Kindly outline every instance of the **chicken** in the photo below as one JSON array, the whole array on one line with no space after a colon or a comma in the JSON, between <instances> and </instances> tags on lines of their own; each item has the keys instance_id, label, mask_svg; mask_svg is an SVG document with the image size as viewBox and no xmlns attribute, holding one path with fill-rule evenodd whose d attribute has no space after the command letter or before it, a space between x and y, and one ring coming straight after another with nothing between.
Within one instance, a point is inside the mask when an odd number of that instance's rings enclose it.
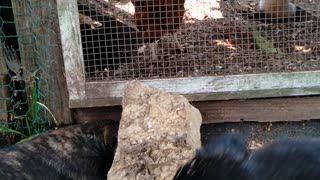
<instances>
[{"instance_id":1,"label":"chicken","mask_svg":"<svg viewBox=\"0 0 320 180\"><path fill-rule=\"evenodd\" d=\"M183 16L185 12L184 4L186 0L131 0L135 8L134 20L137 27L142 33L143 41L147 43L153 43L152 47L154 47L154 43L160 40L162 36L168 33L173 33L174 37L175 43L180 50L183 51L181 46L177 39L176 35L176 31L180 26L183 20ZM157 59L155 55L155 49L153 49L153 58Z\"/></svg>"},{"instance_id":2,"label":"chicken","mask_svg":"<svg viewBox=\"0 0 320 180\"><path fill-rule=\"evenodd\" d=\"M290 0L260 0L259 3L259 9L267 14L272 17L281 18L286 18L295 16L297 11L297 6L289 1Z\"/></svg>"},{"instance_id":3,"label":"chicken","mask_svg":"<svg viewBox=\"0 0 320 180\"><path fill-rule=\"evenodd\" d=\"M312 13L308 12L303 8L299 6L296 5L289 0L259 0L259 2L258 6L259 10L263 12L265 14L256 14L256 18L262 19L264 20L268 19L268 21L276 20L276 22L288 22L286 21L293 22L297 22L313 20L313 21L318 22L318 17L314 16Z\"/></svg>"}]
</instances>

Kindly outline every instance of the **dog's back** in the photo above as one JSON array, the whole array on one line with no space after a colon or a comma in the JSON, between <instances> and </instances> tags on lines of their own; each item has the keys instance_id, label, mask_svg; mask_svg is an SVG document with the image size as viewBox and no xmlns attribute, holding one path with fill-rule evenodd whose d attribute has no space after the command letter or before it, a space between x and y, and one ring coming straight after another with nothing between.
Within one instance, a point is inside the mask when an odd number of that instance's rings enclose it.
<instances>
[{"instance_id":1,"label":"dog's back","mask_svg":"<svg viewBox=\"0 0 320 180\"><path fill-rule=\"evenodd\" d=\"M117 123L110 121L99 121L90 123L70 126L57 130L53 130L35 137L24 143L17 145L13 145L3 149L0 149L0 179L31 179L35 180L40 179L106 179L108 170L111 166L113 160L117 137L118 125Z\"/></svg>"}]
</instances>

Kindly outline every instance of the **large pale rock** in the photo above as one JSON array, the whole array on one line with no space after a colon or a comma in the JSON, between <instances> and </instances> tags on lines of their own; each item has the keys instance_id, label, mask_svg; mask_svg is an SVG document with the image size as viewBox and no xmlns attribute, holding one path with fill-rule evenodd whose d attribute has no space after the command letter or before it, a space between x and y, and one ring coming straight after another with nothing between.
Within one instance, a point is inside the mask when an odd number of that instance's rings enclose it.
<instances>
[{"instance_id":1,"label":"large pale rock","mask_svg":"<svg viewBox=\"0 0 320 180\"><path fill-rule=\"evenodd\" d=\"M172 179L181 164L192 158L196 149L201 148L200 131L202 120L199 110L190 105L187 99L183 96L165 92L157 89L148 87L137 81L133 81L126 84L124 91L123 102L123 108L118 137L118 146L111 170L109 171L108 180L155 180Z\"/></svg>"}]
</instances>

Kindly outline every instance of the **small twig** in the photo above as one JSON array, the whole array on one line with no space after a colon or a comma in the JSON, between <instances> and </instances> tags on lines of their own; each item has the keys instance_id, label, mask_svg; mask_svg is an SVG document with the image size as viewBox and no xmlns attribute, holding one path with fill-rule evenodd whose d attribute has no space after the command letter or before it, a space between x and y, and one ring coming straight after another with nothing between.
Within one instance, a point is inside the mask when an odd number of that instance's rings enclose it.
<instances>
[{"instance_id":1,"label":"small twig","mask_svg":"<svg viewBox=\"0 0 320 180\"><path fill-rule=\"evenodd\" d=\"M49 112L53 119L55 124L56 124L55 130L56 129L60 128L59 127L59 124L55 117L48 107L43 104L39 102L36 102L36 103L44 108Z\"/></svg>"}]
</instances>

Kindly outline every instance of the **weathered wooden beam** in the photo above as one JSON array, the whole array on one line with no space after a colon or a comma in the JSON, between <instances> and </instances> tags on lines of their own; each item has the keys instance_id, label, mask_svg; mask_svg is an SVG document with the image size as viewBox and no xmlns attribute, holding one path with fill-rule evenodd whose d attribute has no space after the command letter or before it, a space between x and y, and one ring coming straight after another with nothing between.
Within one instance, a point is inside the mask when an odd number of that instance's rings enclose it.
<instances>
[{"instance_id":1,"label":"weathered wooden beam","mask_svg":"<svg viewBox=\"0 0 320 180\"><path fill-rule=\"evenodd\" d=\"M79 7L84 6L88 6L86 7L90 9L90 11L93 11L97 13L101 16L106 16L111 18L119 22L119 26L113 27L114 28L123 28L123 24L124 25L135 30L135 31L139 32L139 30L133 22L132 23L133 16L127 12L115 6L113 3L105 1L106 0L93 0L95 1L89 0L77 0ZM86 12L81 12L84 13Z\"/></svg>"},{"instance_id":2,"label":"weathered wooden beam","mask_svg":"<svg viewBox=\"0 0 320 180\"><path fill-rule=\"evenodd\" d=\"M32 2L16 0L12 0L12 9L14 14L14 18L15 22L19 45L19 49L21 57L21 64L26 67L27 70L32 70L29 68L35 69L34 54L34 53L36 46L36 40L34 35L35 35L33 30L31 24L35 23L37 19L33 19L36 18L41 18L36 16L37 12L32 10L31 5ZM37 27L40 28L42 27Z\"/></svg>"},{"instance_id":3,"label":"weathered wooden beam","mask_svg":"<svg viewBox=\"0 0 320 180\"><path fill-rule=\"evenodd\" d=\"M64 67L60 42L57 9L57 5L56 0L49 0L45 1L37 0L27 0L23 1L19 0L12 0L12 4L15 20L17 32L22 65L24 66L26 70L31 72L39 68L39 72L37 75L40 79L41 93L45 94L45 102L43 102L53 113L57 120L62 124L68 124L72 123L71 114L68 103L69 97L65 77Z\"/></svg>"},{"instance_id":4,"label":"weathered wooden beam","mask_svg":"<svg viewBox=\"0 0 320 180\"><path fill-rule=\"evenodd\" d=\"M236 99L266 98L271 97L293 96L316 95L320 95L320 71L309 71L307 72L277 73L256 74L221 76L214 76L190 78L159 79L149 80L141 80L147 85L167 91L184 95L191 101L225 100ZM84 107L105 106L120 105L123 88L126 81L113 81L109 82L91 82L86 83L86 90L87 100L71 100L70 104L72 108Z\"/></svg>"},{"instance_id":5,"label":"weathered wooden beam","mask_svg":"<svg viewBox=\"0 0 320 180\"><path fill-rule=\"evenodd\" d=\"M4 58L5 58L3 52L1 44L0 47L0 126L6 123L8 119L7 99L9 98L9 90L8 83L9 85L8 78L8 74L9 72L6 65ZM1 39L0 42L2 45Z\"/></svg>"},{"instance_id":6,"label":"weathered wooden beam","mask_svg":"<svg viewBox=\"0 0 320 180\"><path fill-rule=\"evenodd\" d=\"M311 120L320 119L320 96L311 96L307 97L301 97L279 98L256 99L244 100L214 101L208 102L197 102L191 103L201 111L203 119L204 124L214 123L233 122L251 121L252 122L268 122L291 121L296 121Z\"/></svg>"},{"instance_id":7,"label":"weathered wooden beam","mask_svg":"<svg viewBox=\"0 0 320 180\"><path fill-rule=\"evenodd\" d=\"M94 121L105 120L110 120L119 121L121 118L122 107L120 106L113 106L111 107L102 107L86 108L82 108L74 109L74 118L77 123L82 123Z\"/></svg>"},{"instance_id":8,"label":"weathered wooden beam","mask_svg":"<svg viewBox=\"0 0 320 180\"><path fill-rule=\"evenodd\" d=\"M63 55L65 69L66 69L65 73L65 77L67 81L69 96L70 101L77 100L86 100L85 91L85 81L84 64L82 50L80 31L79 18L78 10L77 5L77 0L71 0L67 1L65 0L57 0L58 17L60 29L61 43Z\"/></svg>"},{"instance_id":9,"label":"weathered wooden beam","mask_svg":"<svg viewBox=\"0 0 320 180\"><path fill-rule=\"evenodd\" d=\"M197 102L193 102L192 105L199 109L202 115L203 120L203 124L230 122L241 122L245 121L258 122L269 122L292 121L298 121L320 119L320 96L312 96L308 97L300 97L278 98L259 99L241 100L213 101ZM115 106L111 107L80 108L74 110L75 120L80 123L91 121L96 121L108 119L115 120L120 120L122 110L121 106Z\"/></svg>"}]
</instances>

